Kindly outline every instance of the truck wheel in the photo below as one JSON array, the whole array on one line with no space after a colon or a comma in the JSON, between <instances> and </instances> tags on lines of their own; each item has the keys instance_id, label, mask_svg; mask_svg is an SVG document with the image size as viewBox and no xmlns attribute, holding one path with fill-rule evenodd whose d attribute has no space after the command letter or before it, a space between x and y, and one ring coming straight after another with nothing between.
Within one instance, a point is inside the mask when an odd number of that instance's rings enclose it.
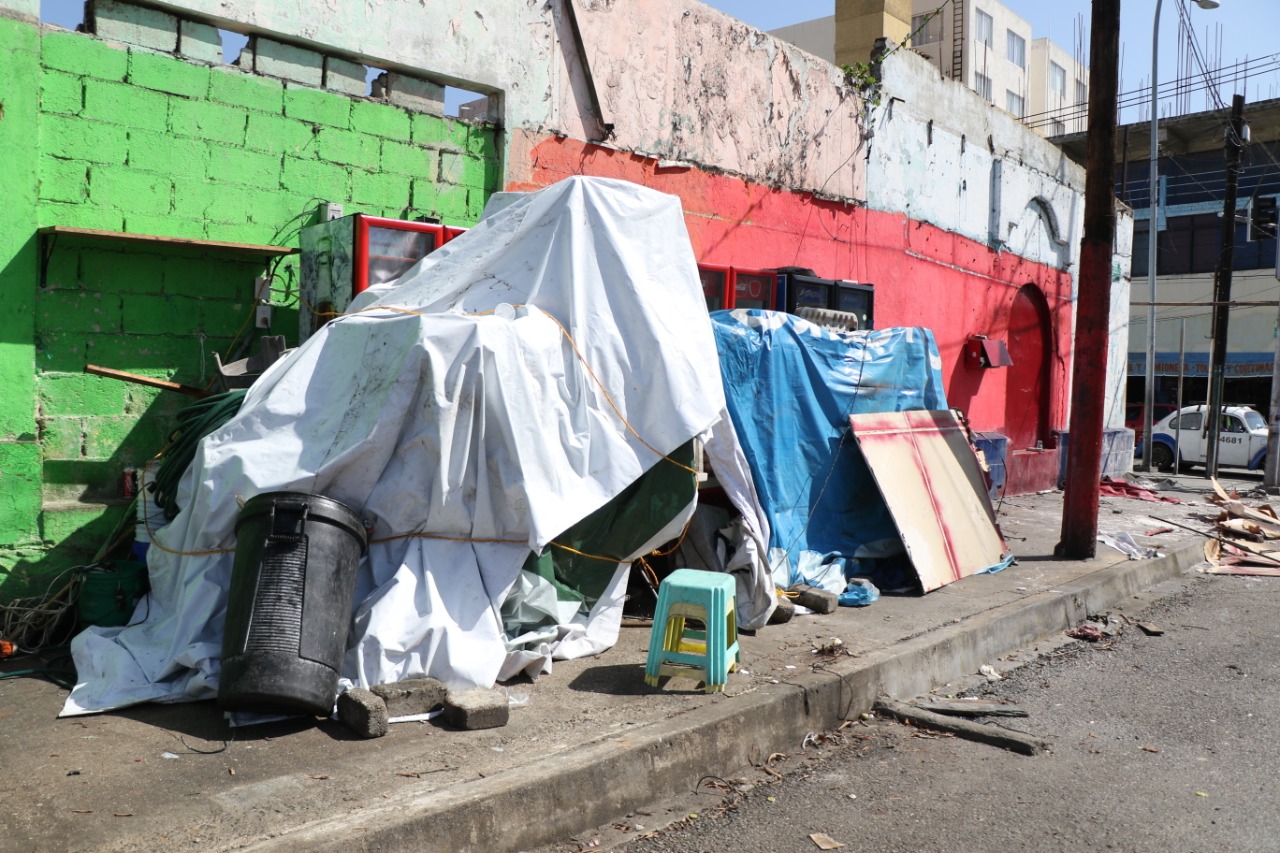
<instances>
[{"instance_id":1,"label":"truck wheel","mask_svg":"<svg viewBox=\"0 0 1280 853\"><path fill-rule=\"evenodd\" d=\"M1155 444L1151 450L1151 458L1153 467L1162 472L1171 471L1174 466L1173 452L1166 446L1162 444Z\"/></svg>"}]
</instances>

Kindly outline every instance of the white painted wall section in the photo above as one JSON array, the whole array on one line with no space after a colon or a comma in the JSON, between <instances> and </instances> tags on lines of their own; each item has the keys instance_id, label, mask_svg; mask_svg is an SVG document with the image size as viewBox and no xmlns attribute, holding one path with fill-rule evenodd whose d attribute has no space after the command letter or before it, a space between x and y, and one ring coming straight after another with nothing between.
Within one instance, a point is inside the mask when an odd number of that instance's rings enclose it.
<instances>
[{"instance_id":1,"label":"white painted wall section","mask_svg":"<svg viewBox=\"0 0 1280 853\"><path fill-rule=\"evenodd\" d=\"M882 105L872 113L867 192L868 205L875 209L898 212L987 244L1060 269L1077 267L1083 222L1084 170L1008 114L990 108L978 95L957 81L941 79L927 59L902 51L885 60Z\"/></svg>"}]
</instances>

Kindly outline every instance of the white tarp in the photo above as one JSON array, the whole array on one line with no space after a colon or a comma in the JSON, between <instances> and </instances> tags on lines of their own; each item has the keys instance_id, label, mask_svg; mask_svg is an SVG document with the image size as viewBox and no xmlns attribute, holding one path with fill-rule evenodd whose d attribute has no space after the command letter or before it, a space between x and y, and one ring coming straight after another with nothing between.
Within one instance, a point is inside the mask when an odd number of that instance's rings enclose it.
<instances>
[{"instance_id":1,"label":"white tarp","mask_svg":"<svg viewBox=\"0 0 1280 853\"><path fill-rule=\"evenodd\" d=\"M285 488L323 494L347 503L374 524L372 539L421 534L372 544L359 572L353 634L342 674L347 683L370 684L429 674L453 686L490 685L503 671L536 670L529 651L507 651L500 608L530 550L540 551L561 532L607 502L665 455L713 426L725 408L718 357L678 199L620 181L575 177L536 193L504 198L482 222L417 265L402 279L322 329L253 385L238 416L203 442L178 491L182 513L156 536L157 542L148 557L153 592L139 604L137 626L89 629L71 646L80 679L66 703L64 715L111 709L148 700L183 701L216 696L238 500ZM578 656L604 650L616 640L626 575L624 562L601 601L533 650L533 658ZM719 446L714 456L743 502L755 494L740 448ZM757 601L773 588L763 564L755 574ZM762 514L746 505L753 535L761 536ZM662 535L678 535L683 516Z\"/></svg>"}]
</instances>

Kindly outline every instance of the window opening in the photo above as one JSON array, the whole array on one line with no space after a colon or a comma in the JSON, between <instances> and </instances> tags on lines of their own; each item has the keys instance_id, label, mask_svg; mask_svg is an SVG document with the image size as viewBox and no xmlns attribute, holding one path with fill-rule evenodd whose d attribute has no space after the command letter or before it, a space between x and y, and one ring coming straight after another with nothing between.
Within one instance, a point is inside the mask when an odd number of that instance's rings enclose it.
<instances>
[{"instance_id":1,"label":"window opening","mask_svg":"<svg viewBox=\"0 0 1280 853\"><path fill-rule=\"evenodd\" d=\"M992 99L992 82L989 77L979 72L975 72L975 89L980 96L989 103Z\"/></svg>"},{"instance_id":2,"label":"window opening","mask_svg":"<svg viewBox=\"0 0 1280 853\"><path fill-rule=\"evenodd\" d=\"M979 9L975 13L975 40L989 48L993 47L993 17Z\"/></svg>"},{"instance_id":3,"label":"window opening","mask_svg":"<svg viewBox=\"0 0 1280 853\"><path fill-rule=\"evenodd\" d=\"M221 42L223 61L228 64L237 64L242 53L249 41L249 36L229 30L220 29L218 32Z\"/></svg>"},{"instance_id":4,"label":"window opening","mask_svg":"<svg viewBox=\"0 0 1280 853\"><path fill-rule=\"evenodd\" d=\"M476 121L484 121L489 119L490 100L488 96L482 93L445 85L444 96L444 114L462 119Z\"/></svg>"},{"instance_id":5,"label":"window opening","mask_svg":"<svg viewBox=\"0 0 1280 853\"><path fill-rule=\"evenodd\" d=\"M1011 30L1007 30L1007 58L1020 68L1025 68L1025 53L1026 43L1024 38Z\"/></svg>"},{"instance_id":6,"label":"window opening","mask_svg":"<svg viewBox=\"0 0 1280 853\"><path fill-rule=\"evenodd\" d=\"M363 66L365 73L365 82L366 86L365 95L378 98L385 97L385 89L386 85L385 70L366 65Z\"/></svg>"},{"instance_id":7,"label":"window opening","mask_svg":"<svg viewBox=\"0 0 1280 853\"><path fill-rule=\"evenodd\" d=\"M75 31L81 31L85 22L85 4L80 2L69 2L65 0L40 0L39 15L41 23L51 24Z\"/></svg>"},{"instance_id":8,"label":"window opening","mask_svg":"<svg viewBox=\"0 0 1280 853\"><path fill-rule=\"evenodd\" d=\"M913 34L913 45L920 46L942 42L942 24L941 15L935 12L921 15L914 15L912 19L911 28Z\"/></svg>"},{"instance_id":9,"label":"window opening","mask_svg":"<svg viewBox=\"0 0 1280 853\"><path fill-rule=\"evenodd\" d=\"M1050 87L1052 92L1062 98L1064 98L1066 93L1066 76L1065 69L1052 61L1050 64Z\"/></svg>"}]
</instances>

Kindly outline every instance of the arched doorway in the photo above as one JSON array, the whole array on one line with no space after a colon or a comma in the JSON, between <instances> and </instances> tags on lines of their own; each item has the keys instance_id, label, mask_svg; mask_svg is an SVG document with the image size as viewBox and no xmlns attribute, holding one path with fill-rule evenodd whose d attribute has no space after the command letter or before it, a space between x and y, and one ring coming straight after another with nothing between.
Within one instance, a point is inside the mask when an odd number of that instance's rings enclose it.
<instances>
[{"instance_id":1,"label":"arched doorway","mask_svg":"<svg viewBox=\"0 0 1280 853\"><path fill-rule=\"evenodd\" d=\"M1050 399L1051 331L1048 304L1041 290L1035 284L1028 284L1018 289L1010 309L1008 345L1012 362L1007 378L1005 410L1005 429L1011 451L1051 445L1049 403Z\"/></svg>"}]
</instances>

